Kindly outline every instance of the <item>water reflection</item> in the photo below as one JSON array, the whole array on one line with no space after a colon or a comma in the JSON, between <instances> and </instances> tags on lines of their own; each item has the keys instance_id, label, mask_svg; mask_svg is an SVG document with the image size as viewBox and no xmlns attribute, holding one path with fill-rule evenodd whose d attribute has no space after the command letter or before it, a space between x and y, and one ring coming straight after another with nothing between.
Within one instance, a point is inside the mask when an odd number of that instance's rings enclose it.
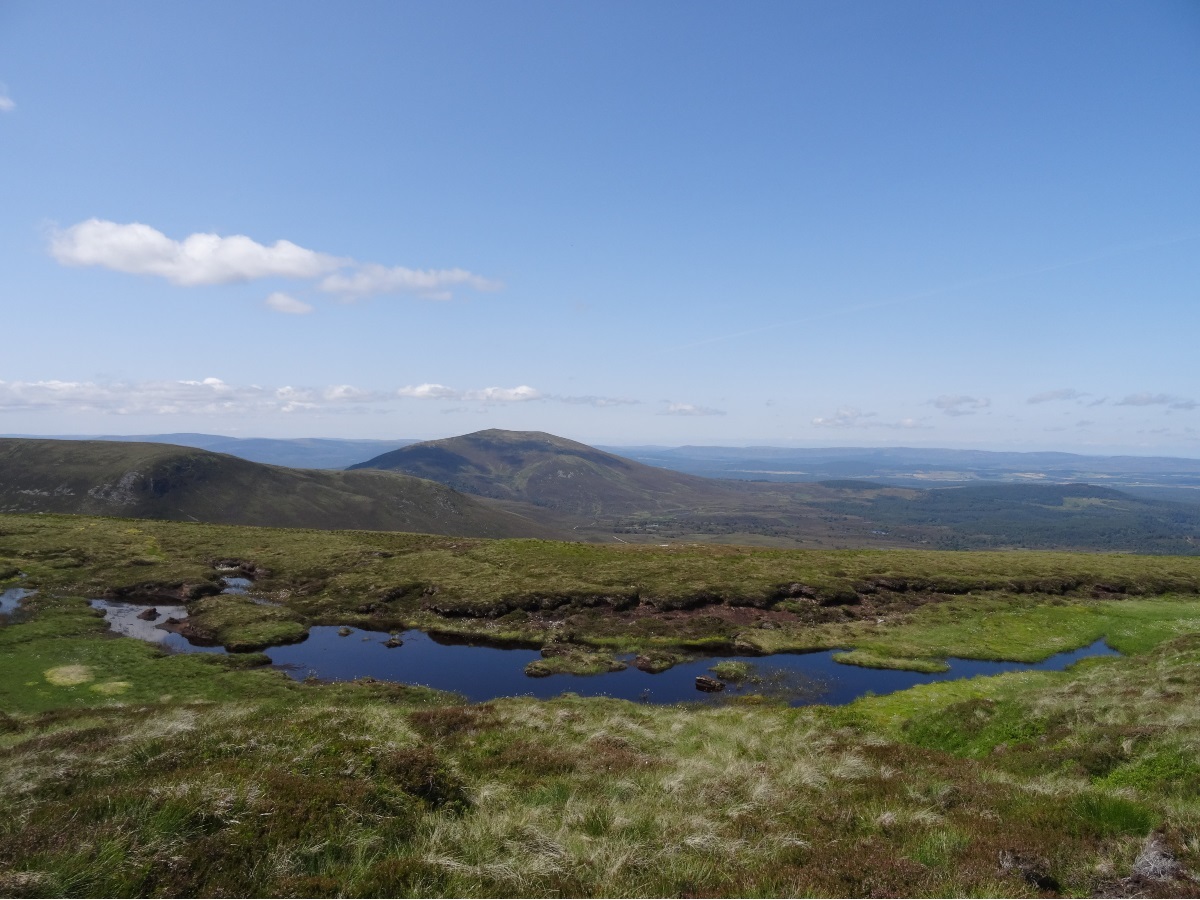
<instances>
[{"instance_id":1,"label":"water reflection","mask_svg":"<svg viewBox=\"0 0 1200 900\"><path fill-rule=\"evenodd\" d=\"M183 636L168 630L162 626L184 621L188 615L186 607L181 605L162 605L150 606L96 599L89 602L92 607L103 611L111 630L118 634L152 642L173 650L183 652L225 653L224 648L219 646L201 646L193 643Z\"/></svg>"},{"instance_id":2,"label":"water reflection","mask_svg":"<svg viewBox=\"0 0 1200 900\"><path fill-rule=\"evenodd\" d=\"M9 615L14 614L24 598L34 593L32 590L16 587L18 588L10 588L0 592L0 615Z\"/></svg>"},{"instance_id":3,"label":"water reflection","mask_svg":"<svg viewBox=\"0 0 1200 900\"><path fill-rule=\"evenodd\" d=\"M389 634L351 629L343 637L334 626L318 626L303 643L267 649L270 659L298 680L311 676L322 680L341 681L364 677L421 685L461 693L474 703L521 694L545 699L566 692L657 703L705 700L716 701L729 694L756 693L785 697L796 706L819 702L839 706L871 692L882 694L932 682L1032 669L1059 670L1084 657L1117 654L1102 641L1034 664L951 659L949 671L935 674L864 668L839 664L832 658L835 651L755 657L709 657L681 664L656 675L633 668L590 676L556 675L534 679L524 675L524 666L541 656L537 650L439 642L421 631L402 632L403 645L392 649L383 645ZM696 676L712 675L711 668L722 660L749 664L757 680L728 685L720 695L704 695L695 689Z\"/></svg>"},{"instance_id":4,"label":"water reflection","mask_svg":"<svg viewBox=\"0 0 1200 900\"><path fill-rule=\"evenodd\" d=\"M864 668L835 662L836 650L762 657L734 656L700 658L653 675L634 668L588 676L560 675L532 678L524 674L525 665L541 657L538 650L527 646L494 646L465 639L410 630L397 635L342 626L315 626L303 642L266 649L273 663L298 680L347 681L365 677L462 693L472 703L513 696L554 697L566 692L662 704L681 702L720 702L726 697L750 693L782 698L795 705L818 703L841 706L869 693L884 694L928 683L1026 670L1061 670L1082 658L1118 654L1103 641L1032 664L949 658L947 672L929 673ZM187 618L185 606L148 606L93 599L92 607L103 610L113 632L154 642L177 652L226 652L220 647L202 647L163 627ZM714 695L696 690L696 676L713 676L712 667L722 662L747 664L752 675L743 682L726 681L726 689Z\"/></svg>"}]
</instances>

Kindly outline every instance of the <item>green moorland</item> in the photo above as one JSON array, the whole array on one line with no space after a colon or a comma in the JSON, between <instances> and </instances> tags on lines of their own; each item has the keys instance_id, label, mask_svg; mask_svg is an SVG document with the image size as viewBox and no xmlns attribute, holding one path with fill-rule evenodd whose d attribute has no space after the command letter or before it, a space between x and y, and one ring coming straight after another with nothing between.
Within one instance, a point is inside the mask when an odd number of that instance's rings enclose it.
<instances>
[{"instance_id":1,"label":"green moorland","mask_svg":"<svg viewBox=\"0 0 1200 900\"><path fill-rule=\"evenodd\" d=\"M0 512L101 515L298 528L365 528L498 537L550 536L555 533L522 517L433 483L394 473L307 470L260 464L224 454L160 443L19 439L0 438Z\"/></svg>"},{"instance_id":2,"label":"green moorland","mask_svg":"<svg viewBox=\"0 0 1200 900\"><path fill-rule=\"evenodd\" d=\"M677 895L902 896L1196 896L1200 861L1200 559L1031 553L789 552L707 547L601 547L533 541L480 541L388 533L295 531L61 516L0 516L0 586L37 587L16 618L0 625L0 896L432 896ZM927 665L948 655L1035 659L1105 636L1128 656L1088 660L1065 672L1031 672L929 685L844 706L790 708L750 694L721 705L656 707L606 699L504 700L473 706L428 690L378 683L295 683L254 653L178 657L131 639L110 637L87 596L187 597L193 613L232 641L267 624L211 595L216 565L239 564L280 607L258 607L301 629L315 622L415 622L495 634L572 639L582 648L678 649L678 644L852 647L867 663Z\"/></svg>"}]
</instances>

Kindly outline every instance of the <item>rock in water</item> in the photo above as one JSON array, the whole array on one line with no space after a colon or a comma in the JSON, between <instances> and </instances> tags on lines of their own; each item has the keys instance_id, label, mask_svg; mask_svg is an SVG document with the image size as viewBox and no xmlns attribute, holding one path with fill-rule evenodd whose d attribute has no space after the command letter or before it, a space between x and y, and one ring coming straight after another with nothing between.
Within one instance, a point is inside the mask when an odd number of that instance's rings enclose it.
<instances>
[{"instance_id":1,"label":"rock in water","mask_svg":"<svg viewBox=\"0 0 1200 900\"><path fill-rule=\"evenodd\" d=\"M158 617L158 610L153 607L149 607L137 615L138 620L152 621Z\"/></svg>"},{"instance_id":2,"label":"rock in water","mask_svg":"<svg viewBox=\"0 0 1200 900\"><path fill-rule=\"evenodd\" d=\"M725 687L725 683L714 678L702 675L696 677L695 684L696 689L703 692L716 692L723 691Z\"/></svg>"}]
</instances>

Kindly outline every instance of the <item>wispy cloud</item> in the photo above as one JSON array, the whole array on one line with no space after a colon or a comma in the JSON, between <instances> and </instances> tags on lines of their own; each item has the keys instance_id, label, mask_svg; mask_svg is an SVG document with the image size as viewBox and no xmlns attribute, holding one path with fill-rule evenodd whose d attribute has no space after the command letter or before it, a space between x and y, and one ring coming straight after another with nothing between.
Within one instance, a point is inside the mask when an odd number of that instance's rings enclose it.
<instances>
[{"instance_id":1,"label":"wispy cloud","mask_svg":"<svg viewBox=\"0 0 1200 900\"><path fill-rule=\"evenodd\" d=\"M311 313L314 309L311 305L282 292L272 292L264 301L267 307L277 312L295 315L303 315Z\"/></svg>"},{"instance_id":2,"label":"wispy cloud","mask_svg":"<svg viewBox=\"0 0 1200 900\"><path fill-rule=\"evenodd\" d=\"M397 396L406 398L427 399L462 399L462 392L440 384L426 383L419 385L399 388L396 392Z\"/></svg>"},{"instance_id":3,"label":"wispy cloud","mask_svg":"<svg viewBox=\"0 0 1200 900\"><path fill-rule=\"evenodd\" d=\"M543 399L544 395L536 389L527 385L523 385L513 388L490 387L479 390L467 391L463 393L463 399L470 401L477 401L488 403L524 402Z\"/></svg>"},{"instance_id":4,"label":"wispy cloud","mask_svg":"<svg viewBox=\"0 0 1200 900\"><path fill-rule=\"evenodd\" d=\"M76 267L100 267L130 274L160 277L178 286L220 285L270 278L316 281L316 288L350 301L383 294L409 293L435 299L450 299L452 288L467 287L480 291L496 291L503 285L460 268L427 270L360 262L353 259L315 251L283 239L266 245L244 235L223 236L212 233L194 233L178 241L143 223L124 224L94 218L50 233L49 252L60 264ZM290 304L268 301L270 307L282 312L300 312L296 304L312 307L297 300Z\"/></svg>"},{"instance_id":5,"label":"wispy cloud","mask_svg":"<svg viewBox=\"0 0 1200 900\"><path fill-rule=\"evenodd\" d=\"M403 387L396 390L395 395L402 398L465 401L492 403L526 402L535 400L548 399L542 392L528 385L522 385L512 388L492 387L470 390L461 390L435 383L427 383L419 385Z\"/></svg>"},{"instance_id":6,"label":"wispy cloud","mask_svg":"<svg viewBox=\"0 0 1200 900\"><path fill-rule=\"evenodd\" d=\"M1051 390L1036 394L1028 398L1026 402L1030 404L1039 404L1047 402L1081 399L1089 395L1070 388Z\"/></svg>"},{"instance_id":7,"label":"wispy cloud","mask_svg":"<svg viewBox=\"0 0 1200 900\"><path fill-rule=\"evenodd\" d=\"M122 382L108 384L52 380L29 382L0 382L0 412L48 410L99 412L117 415L148 414L211 414L228 415L294 411L308 409L343 407L386 399L384 395L343 385L324 388L301 388L289 386L266 388L256 385L233 385L213 376L198 380Z\"/></svg>"},{"instance_id":8,"label":"wispy cloud","mask_svg":"<svg viewBox=\"0 0 1200 900\"><path fill-rule=\"evenodd\" d=\"M1176 410L1195 410L1199 404L1194 400L1161 393L1152 394L1147 392L1128 395L1114 404L1120 406L1146 407L1159 405Z\"/></svg>"},{"instance_id":9,"label":"wispy cloud","mask_svg":"<svg viewBox=\"0 0 1200 900\"><path fill-rule=\"evenodd\" d=\"M472 403L481 409L499 405L538 402L594 406L600 408L641 402L633 399L596 396L567 396L550 394L529 385L458 388L430 382L396 388L365 388L349 384L337 384L320 387L288 385L268 387L256 384L236 385L212 376L200 379L124 382L47 380L37 381L0 381L0 414L8 412L48 410L118 414L243 414L373 408L383 411L411 400L448 401L452 404ZM698 415L718 413L699 410Z\"/></svg>"},{"instance_id":10,"label":"wispy cloud","mask_svg":"<svg viewBox=\"0 0 1200 900\"><path fill-rule=\"evenodd\" d=\"M665 415L690 416L716 416L725 415L724 411L708 407L682 402L665 401L668 405L658 414Z\"/></svg>"},{"instance_id":11,"label":"wispy cloud","mask_svg":"<svg viewBox=\"0 0 1200 900\"><path fill-rule=\"evenodd\" d=\"M552 399L568 404L579 405L588 405L599 408L603 408L627 405L636 405L642 401L634 399L621 397L617 398L591 395L583 396L552 396Z\"/></svg>"},{"instance_id":12,"label":"wispy cloud","mask_svg":"<svg viewBox=\"0 0 1200 900\"><path fill-rule=\"evenodd\" d=\"M840 407L832 416L818 417L813 418L812 424L821 427L836 427L840 428L861 426L867 420L878 415L873 412L864 412L854 407Z\"/></svg>"},{"instance_id":13,"label":"wispy cloud","mask_svg":"<svg viewBox=\"0 0 1200 900\"><path fill-rule=\"evenodd\" d=\"M0 412L51 410L106 413L116 415L149 414L241 415L246 414L287 413L318 410L333 411L393 404L405 398L472 401L487 405L549 399L537 389L524 385L513 388L490 387L476 390L458 390L435 384L388 390L367 389L345 384L322 387L235 385L214 377L191 380L101 383L52 380L40 381L0 381Z\"/></svg>"},{"instance_id":14,"label":"wispy cloud","mask_svg":"<svg viewBox=\"0 0 1200 900\"><path fill-rule=\"evenodd\" d=\"M853 407L840 407L833 415L813 418L812 424L819 427L840 428L876 428L909 429L928 427L918 419L912 418L906 418L894 421L880 420L876 412L865 412Z\"/></svg>"},{"instance_id":15,"label":"wispy cloud","mask_svg":"<svg viewBox=\"0 0 1200 900\"><path fill-rule=\"evenodd\" d=\"M14 111L16 107L16 103L12 100L6 85L0 83L0 113L6 113Z\"/></svg>"},{"instance_id":16,"label":"wispy cloud","mask_svg":"<svg viewBox=\"0 0 1200 900\"><path fill-rule=\"evenodd\" d=\"M500 290L500 283L458 268L445 270L415 270L400 266L388 267L376 264L365 264L350 272L330 274L319 283L320 290L350 299L386 294L411 293L437 300L451 300L450 287L467 286L480 291Z\"/></svg>"},{"instance_id":17,"label":"wispy cloud","mask_svg":"<svg viewBox=\"0 0 1200 900\"><path fill-rule=\"evenodd\" d=\"M961 416L972 415L991 406L990 399L964 395L942 395L929 402L948 416Z\"/></svg>"}]
</instances>

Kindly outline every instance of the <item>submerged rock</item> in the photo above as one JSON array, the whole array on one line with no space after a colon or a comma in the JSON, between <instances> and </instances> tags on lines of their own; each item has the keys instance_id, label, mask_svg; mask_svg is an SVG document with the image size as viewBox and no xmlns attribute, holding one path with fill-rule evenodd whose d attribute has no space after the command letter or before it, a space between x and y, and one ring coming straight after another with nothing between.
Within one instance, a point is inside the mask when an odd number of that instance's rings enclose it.
<instances>
[{"instance_id":1,"label":"submerged rock","mask_svg":"<svg viewBox=\"0 0 1200 900\"><path fill-rule=\"evenodd\" d=\"M403 645L403 640L397 636L393 635L388 640L384 642L384 646L390 648L396 648Z\"/></svg>"}]
</instances>

